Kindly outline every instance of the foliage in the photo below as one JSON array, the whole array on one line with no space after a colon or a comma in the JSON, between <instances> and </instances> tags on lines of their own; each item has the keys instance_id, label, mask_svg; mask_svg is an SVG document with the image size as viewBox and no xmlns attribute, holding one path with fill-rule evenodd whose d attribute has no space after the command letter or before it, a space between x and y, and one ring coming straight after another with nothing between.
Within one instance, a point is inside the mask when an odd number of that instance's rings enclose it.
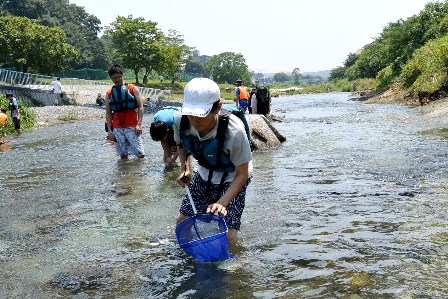
<instances>
[{"instance_id":1,"label":"foliage","mask_svg":"<svg viewBox=\"0 0 448 299\"><path fill-rule=\"evenodd\" d=\"M198 74L203 75L205 72L203 65L199 62L198 62L191 59L186 62L186 63L184 71L187 73L192 74Z\"/></svg>"},{"instance_id":2,"label":"foliage","mask_svg":"<svg viewBox=\"0 0 448 299\"><path fill-rule=\"evenodd\" d=\"M274 74L273 79L274 82L284 82L289 81L291 80L291 76L290 76L284 72L282 72Z\"/></svg>"},{"instance_id":3,"label":"foliage","mask_svg":"<svg viewBox=\"0 0 448 299\"><path fill-rule=\"evenodd\" d=\"M343 64L346 68L351 66L355 64L356 60L358 59L358 55L354 53L349 53L346 59Z\"/></svg>"},{"instance_id":4,"label":"foliage","mask_svg":"<svg viewBox=\"0 0 448 299\"><path fill-rule=\"evenodd\" d=\"M74 47L78 51L79 55L70 61L70 68L82 68L86 67L97 68L103 68L108 65L105 47L98 37L98 34L102 28L100 26L100 20L96 17L87 13L84 8L70 3L66 0L4 0L0 2L0 15L9 15L28 18L35 20L42 25L50 27L58 27L63 28L66 38L65 42Z\"/></svg>"},{"instance_id":5,"label":"foliage","mask_svg":"<svg viewBox=\"0 0 448 299\"><path fill-rule=\"evenodd\" d=\"M358 79L353 81L352 84L352 91L356 91L373 90L377 88L378 84L376 80L371 78L366 78L364 79Z\"/></svg>"},{"instance_id":6,"label":"foliage","mask_svg":"<svg viewBox=\"0 0 448 299\"><path fill-rule=\"evenodd\" d=\"M173 30L169 30L169 34L164 38L162 46L162 53L165 55L162 55L163 67L159 72L167 75L171 78L173 83L177 73L184 67L187 61L191 55L191 49L185 45L182 36L177 31Z\"/></svg>"},{"instance_id":7,"label":"foliage","mask_svg":"<svg viewBox=\"0 0 448 299\"><path fill-rule=\"evenodd\" d=\"M353 84L349 81L346 79L336 79L338 80L331 81L331 89L334 91L350 92L353 91Z\"/></svg>"},{"instance_id":8,"label":"foliage","mask_svg":"<svg viewBox=\"0 0 448 299\"><path fill-rule=\"evenodd\" d=\"M77 120L78 118L78 116L76 112L72 110L71 110L64 113L59 116L58 117L59 120L64 121L68 121Z\"/></svg>"},{"instance_id":9,"label":"foliage","mask_svg":"<svg viewBox=\"0 0 448 299\"><path fill-rule=\"evenodd\" d=\"M379 71L376 78L378 82L378 87L382 88L385 87L386 87L392 84L398 75L397 71L395 69L394 71L393 65L390 65Z\"/></svg>"},{"instance_id":10,"label":"foliage","mask_svg":"<svg viewBox=\"0 0 448 299\"><path fill-rule=\"evenodd\" d=\"M347 67L341 67L343 66L339 67L338 67L331 70L329 80L330 81L341 79L345 77L345 73L347 69Z\"/></svg>"},{"instance_id":11,"label":"foliage","mask_svg":"<svg viewBox=\"0 0 448 299\"><path fill-rule=\"evenodd\" d=\"M388 24L378 38L364 47L355 62L346 71L346 78L353 80L360 78L375 78L379 76L381 85L385 85L389 82L393 82L399 75L403 67L411 58L414 52L426 43L431 40L442 37L448 33L448 2L443 3L439 2L431 2L426 4L423 10L417 15L411 17L404 21L400 20Z\"/></svg>"},{"instance_id":12,"label":"foliage","mask_svg":"<svg viewBox=\"0 0 448 299\"><path fill-rule=\"evenodd\" d=\"M448 69L448 35L430 42L423 47L417 50L411 60L405 65L401 74L399 80L406 88L411 88L411 90L414 94L423 95L430 95L435 93L440 90L448 90L448 79L447 75Z\"/></svg>"},{"instance_id":13,"label":"foliage","mask_svg":"<svg viewBox=\"0 0 448 299\"><path fill-rule=\"evenodd\" d=\"M5 16L7 17L0 17L0 64L8 64L24 72L33 72L50 74L61 70L69 65L70 60L76 57L77 54L74 48L65 42L65 35L62 29L57 27L50 27L43 26L32 20L22 17Z\"/></svg>"},{"instance_id":14,"label":"foliage","mask_svg":"<svg viewBox=\"0 0 448 299\"><path fill-rule=\"evenodd\" d=\"M34 124L36 123L37 115L27 106L19 99L19 108L21 119L21 129L29 129L33 128ZM12 123L12 118L8 108L9 107L8 103L9 103L8 99L3 95L0 95L0 108L7 109L8 119L6 126L5 133L12 133L15 131L13 121Z\"/></svg>"},{"instance_id":15,"label":"foliage","mask_svg":"<svg viewBox=\"0 0 448 299\"><path fill-rule=\"evenodd\" d=\"M134 19L130 16L126 17L118 16L116 20L106 29L106 33L111 36L113 44L114 56L118 62L122 64L127 68L132 69L134 72L136 85L139 83L138 76L139 71L144 68L151 65L151 60L153 55L160 55L161 48L158 43L162 40L163 36L162 32L156 27L157 23L150 21L146 21L141 17Z\"/></svg>"},{"instance_id":16,"label":"foliage","mask_svg":"<svg viewBox=\"0 0 448 299\"><path fill-rule=\"evenodd\" d=\"M242 54L235 53L231 52L224 52L213 56L205 63L204 67L207 76L213 78L214 81L218 83L232 83L239 79L240 79L246 84L251 81L251 74L249 71L248 67Z\"/></svg>"},{"instance_id":17,"label":"foliage","mask_svg":"<svg viewBox=\"0 0 448 299\"><path fill-rule=\"evenodd\" d=\"M294 81L294 84L298 84L299 82L300 77L301 79L300 69L296 67L297 68L294 68L292 72L292 76Z\"/></svg>"}]
</instances>

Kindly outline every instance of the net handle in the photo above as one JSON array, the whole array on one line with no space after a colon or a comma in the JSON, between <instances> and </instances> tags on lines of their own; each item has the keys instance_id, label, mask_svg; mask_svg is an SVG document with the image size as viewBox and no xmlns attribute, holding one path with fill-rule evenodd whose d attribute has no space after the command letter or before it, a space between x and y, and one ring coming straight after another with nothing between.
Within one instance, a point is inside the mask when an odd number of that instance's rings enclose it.
<instances>
[{"instance_id":1,"label":"net handle","mask_svg":"<svg viewBox=\"0 0 448 299\"><path fill-rule=\"evenodd\" d=\"M197 213L197 211L192 198L189 188L187 184L185 184L185 190L187 194L190 201L190 203L192 207L192 208L195 216Z\"/></svg>"}]
</instances>

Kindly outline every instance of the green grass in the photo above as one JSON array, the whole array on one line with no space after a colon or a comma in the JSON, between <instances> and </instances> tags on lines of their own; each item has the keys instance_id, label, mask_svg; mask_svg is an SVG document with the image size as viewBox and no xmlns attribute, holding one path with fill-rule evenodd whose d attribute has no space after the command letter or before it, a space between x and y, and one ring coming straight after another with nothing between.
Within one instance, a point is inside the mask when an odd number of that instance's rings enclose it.
<instances>
[{"instance_id":1,"label":"green grass","mask_svg":"<svg viewBox=\"0 0 448 299\"><path fill-rule=\"evenodd\" d=\"M62 121L70 121L77 120L78 118L78 116L76 112L74 111L69 111L59 116L58 119Z\"/></svg>"}]
</instances>

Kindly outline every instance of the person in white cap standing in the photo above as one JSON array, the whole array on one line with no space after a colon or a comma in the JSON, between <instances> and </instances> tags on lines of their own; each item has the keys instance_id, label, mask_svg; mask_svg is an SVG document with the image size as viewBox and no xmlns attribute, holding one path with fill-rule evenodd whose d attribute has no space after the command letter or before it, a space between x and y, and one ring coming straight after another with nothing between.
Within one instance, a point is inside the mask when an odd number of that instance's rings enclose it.
<instances>
[{"instance_id":1,"label":"person in white cap standing","mask_svg":"<svg viewBox=\"0 0 448 299\"><path fill-rule=\"evenodd\" d=\"M195 78L186 85L181 113L176 116L173 128L175 141L178 146L178 154L180 159L182 171L176 181L181 187L190 182L190 191L198 212L207 213L218 213L223 215L229 229L227 235L229 243L234 245L237 241L237 232L240 228L242 215L245 204L246 188L251 181L252 159L250 144L246 134L243 122L236 116L221 108L222 104L219 86L211 80L206 78ZM176 219L176 224L194 214L187 196L185 194L180 209L180 213ZM188 160L191 154L199 163L190 181L190 172Z\"/></svg>"}]
</instances>

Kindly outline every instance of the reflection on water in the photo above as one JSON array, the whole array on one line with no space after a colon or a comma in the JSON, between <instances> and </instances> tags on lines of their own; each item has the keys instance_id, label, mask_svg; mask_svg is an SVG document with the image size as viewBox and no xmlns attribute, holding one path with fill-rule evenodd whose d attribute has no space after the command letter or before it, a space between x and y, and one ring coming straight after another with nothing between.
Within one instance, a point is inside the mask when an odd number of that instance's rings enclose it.
<instances>
[{"instance_id":1,"label":"reflection on water","mask_svg":"<svg viewBox=\"0 0 448 299\"><path fill-rule=\"evenodd\" d=\"M178 248L174 236L174 224L183 190L175 184L176 169L165 169L160 144L152 141L148 132L144 133L146 160L119 161L112 146L106 142L103 120L71 123L23 134L20 138L12 137L10 150L0 152L2 170L0 177L0 298L357 298L444 298L448 295L447 188L446 129L440 128L417 109L394 105L369 105L349 100L348 94L334 93L274 98L274 113L285 115L284 122L274 124L288 139L278 150L254 152L254 178L248 188L239 246L233 249L238 258L215 264L196 264ZM147 128L151 120L149 114L145 119Z\"/></svg>"}]
</instances>

